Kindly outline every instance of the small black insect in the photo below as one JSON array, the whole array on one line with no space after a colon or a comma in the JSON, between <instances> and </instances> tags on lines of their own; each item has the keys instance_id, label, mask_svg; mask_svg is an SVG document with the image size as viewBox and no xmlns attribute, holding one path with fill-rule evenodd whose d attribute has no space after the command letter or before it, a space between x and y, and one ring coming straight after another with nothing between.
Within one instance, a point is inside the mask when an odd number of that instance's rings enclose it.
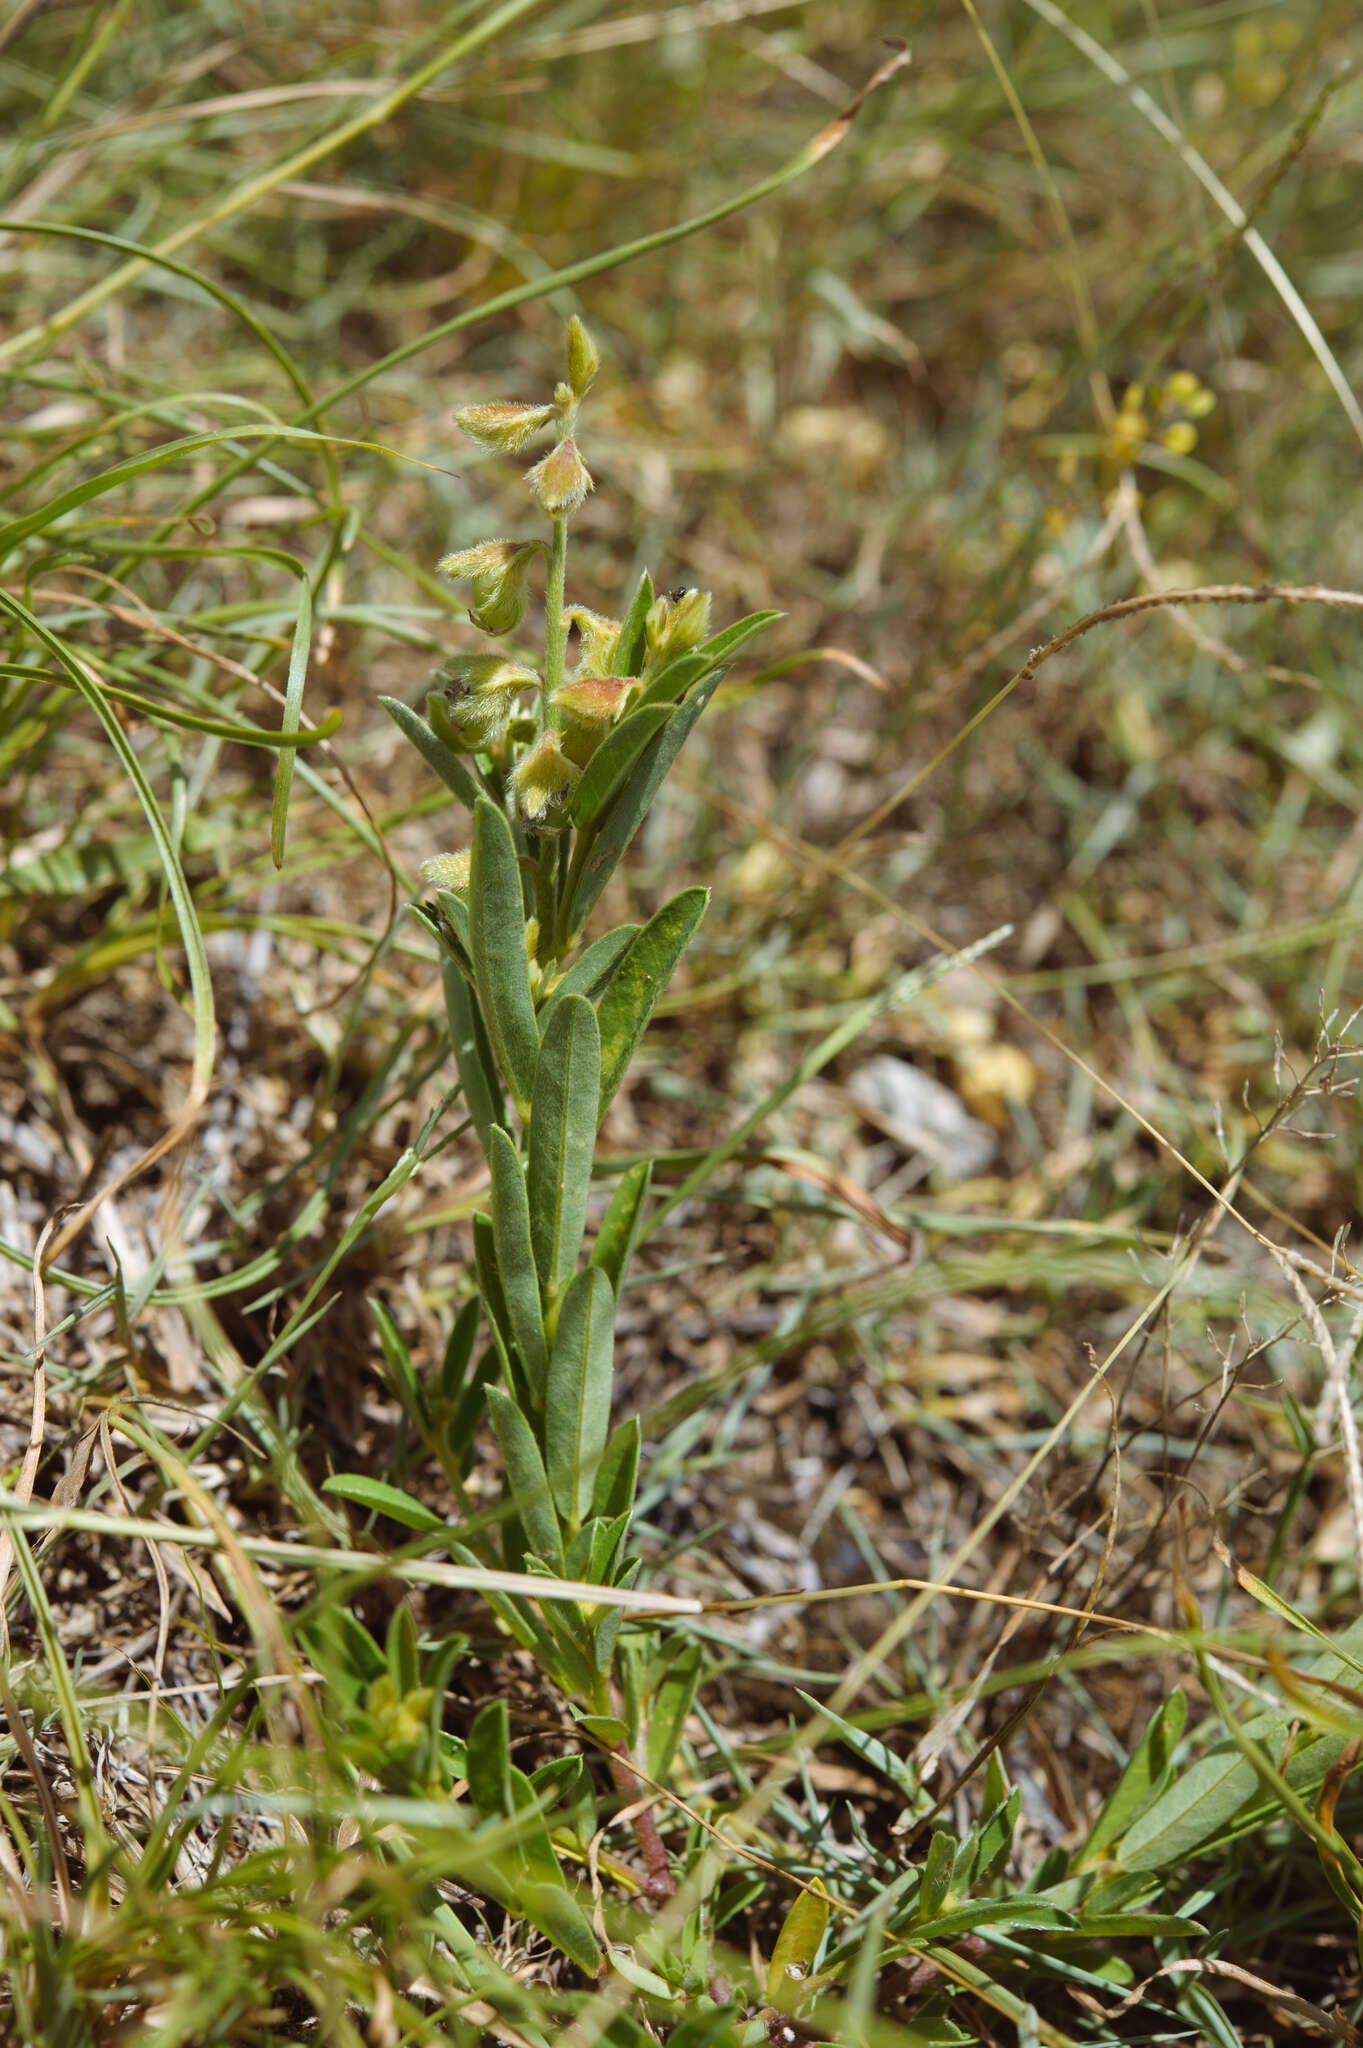
<instances>
[{"instance_id":1,"label":"small black insect","mask_svg":"<svg viewBox=\"0 0 1363 2048\"><path fill-rule=\"evenodd\" d=\"M678 603L686 596L687 591L685 586L676 586L667 593L668 600L673 603Z\"/></svg>"}]
</instances>

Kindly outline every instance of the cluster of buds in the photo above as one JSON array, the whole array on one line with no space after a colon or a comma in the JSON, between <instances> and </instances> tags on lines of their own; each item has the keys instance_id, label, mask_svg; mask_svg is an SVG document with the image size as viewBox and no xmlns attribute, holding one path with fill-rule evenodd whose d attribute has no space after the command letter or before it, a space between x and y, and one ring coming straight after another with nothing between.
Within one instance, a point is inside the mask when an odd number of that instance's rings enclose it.
<instances>
[{"instance_id":1,"label":"cluster of buds","mask_svg":"<svg viewBox=\"0 0 1363 2048\"><path fill-rule=\"evenodd\" d=\"M526 614L529 570L542 557L547 565L551 626L544 674L505 653L458 655L438 674L439 688L427 698L431 728L453 752L483 756L503 775L521 821L539 833L561 830L580 774L611 727L626 714L652 676L707 637L710 596L687 588L656 599L645 618L642 656L629 663L641 673L621 675L621 621L561 601L566 524L593 486L576 441L577 415L600 367L598 350L576 316L568 328L566 375L548 404L498 402L464 406L453 415L457 426L488 452L516 455L550 431L557 436L551 451L525 473L530 493L555 530L552 547L542 541L492 540L449 554L439 563L441 573L470 583L469 619L495 639L515 633ZM577 636L577 665L565 673L565 648L574 629ZM458 887L432 874L436 887ZM432 869L457 856L437 856Z\"/></svg>"},{"instance_id":2,"label":"cluster of buds","mask_svg":"<svg viewBox=\"0 0 1363 2048\"><path fill-rule=\"evenodd\" d=\"M1198 445L1198 422L1215 408L1215 396L1190 370L1173 371L1162 383L1128 386L1108 436L1106 452L1110 460L1124 469L1140 458L1142 448L1152 441L1175 455L1187 456Z\"/></svg>"}]
</instances>

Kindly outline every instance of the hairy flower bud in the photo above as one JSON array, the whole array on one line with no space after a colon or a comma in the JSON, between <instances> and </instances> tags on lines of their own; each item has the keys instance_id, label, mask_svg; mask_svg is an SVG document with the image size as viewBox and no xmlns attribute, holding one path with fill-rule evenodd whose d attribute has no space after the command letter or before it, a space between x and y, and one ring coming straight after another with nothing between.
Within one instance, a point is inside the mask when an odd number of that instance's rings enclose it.
<instances>
[{"instance_id":1,"label":"hairy flower bud","mask_svg":"<svg viewBox=\"0 0 1363 2048\"><path fill-rule=\"evenodd\" d=\"M557 412L553 405L530 405L513 402L491 402L461 407L453 413L454 422L464 433L489 452L514 454L519 452L538 434L556 422Z\"/></svg>"},{"instance_id":2,"label":"hairy flower bud","mask_svg":"<svg viewBox=\"0 0 1363 2048\"><path fill-rule=\"evenodd\" d=\"M645 672L652 672L698 645L708 633L711 600L710 593L690 587L677 594L660 597L650 606L645 621Z\"/></svg>"},{"instance_id":3,"label":"hairy flower bud","mask_svg":"<svg viewBox=\"0 0 1363 2048\"><path fill-rule=\"evenodd\" d=\"M562 742L564 751L578 766L584 766L609 728L620 716L640 687L635 679L609 676L583 676L579 674L571 678L552 692L550 701L562 716Z\"/></svg>"},{"instance_id":4,"label":"hairy flower bud","mask_svg":"<svg viewBox=\"0 0 1363 2048\"><path fill-rule=\"evenodd\" d=\"M526 481L547 516L555 520L568 517L577 510L594 484L573 439L569 437L560 441L553 450L526 474Z\"/></svg>"},{"instance_id":5,"label":"hairy flower bud","mask_svg":"<svg viewBox=\"0 0 1363 2048\"><path fill-rule=\"evenodd\" d=\"M562 822L563 812L580 776L580 770L562 751L559 734L551 730L544 733L531 751L525 755L513 772L511 782L518 812L524 821L541 829L554 829Z\"/></svg>"},{"instance_id":6,"label":"hairy flower bud","mask_svg":"<svg viewBox=\"0 0 1363 2048\"><path fill-rule=\"evenodd\" d=\"M435 693L427 700L432 724L441 738L458 751L490 751L504 744L519 693L540 681L535 672L500 655L458 656L442 674L447 687L445 696Z\"/></svg>"},{"instance_id":7,"label":"hairy flower bud","mask_svg":"<svg viewBox=\"0 0 1363 2048\"><path fill-rule=\"evenodd\" d=\"M579 317L575 315L569 320L566 356L569 382L574 397L580 401L586 395L594 380L600 365L599 351Z\"/></svg>"},{"instance_id":8,"label":"hairy flower bud","mask_svg":"<svg viewBox=\"0 0 1363 2048\"><path fill-rule=\"evenodd\" d=\"M578 605L565 610L564 618L569 627L576 627L579 635L579 649L576 667L578 677L607 676L613 672L619 641L620 621Z\"/></svg>"},{"instance_id":9,"label":"hairy flower bud","mask_svg":"<svg viewBox=\"0 0 1363 2048\"><path fill-rule=\"evenodd\" d=\"M467 896L470 882L471 854L467 849L459 852L438 854L424 859L420 865L420 874L423 881L429 888L463 898Z\"/></svg>"},{"instance_id":10,"label":"hairy flower bud","mask_svg":"<svg viewBox=\"0 0 1363 2048\"><path fill-rule=\"evenodd\" d=\"M489 541L442 558L438 571L452 578L469 577L472 582L471 620L485 632L496 637L514 631L523 618L526 606L526 579L531 562L544 550L541 542Z\"/></svg>"}]
</instances>

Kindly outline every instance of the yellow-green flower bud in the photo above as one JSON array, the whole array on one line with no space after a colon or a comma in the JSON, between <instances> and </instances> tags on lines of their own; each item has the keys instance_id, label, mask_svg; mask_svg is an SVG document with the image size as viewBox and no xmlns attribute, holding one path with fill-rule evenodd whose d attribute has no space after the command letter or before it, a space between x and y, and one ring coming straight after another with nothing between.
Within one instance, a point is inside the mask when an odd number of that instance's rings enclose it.
<instances>
[{"instance_id":1,"label":"yellow-green flower bud","mask_svg":"<svg viewBox=\"0 0 1363 2048\"><path fill-rule=\"evenodd\" d=\"M467 895L470 882L471 854L467 849L459 852L438 854L424 859L420 865L420 875L427 887L462 898Z\"/></svg>"},{"instance_id":2,"label":"yellow-green flower bud","mask_svg":"<svg viewBox=\"0 0 1363 2048\"><path fill-rule=\"evenodd\" d=\"M688 652L702 641L708 632L711 601L710 593L691 588L676 595L660 597L651 605L645 619L645 672L654 671L678 656Z\"/></svg>"},{"instance_id":3,"label":"yellow-green flower bud","mask_svg":"<svg viewBox=\"0 0 1363 2048\"><path fill-rule=\"evenodd\" d=\"M595 344L580 319L575 314L569 321L567 340L567 358L568 380L574 396L580 401L587 394L600 366L600 356Z\"/></svg>"},{"instance_id":4,"label":"yellow-green flower bud","mask_svg":"<svg viewBox=\"0 0 1363 2048\"><path fill-rule=\"evenodd\" d=\"M546 731L513 771L511 782L517 808L522 819L541 830L554 829L562 822L563 812L580 777L580 770L562 751L558 732Z\"/></svg>"},{"instance_id":5,"label":"yellow-green flower bud","mask_svg":"<svg viewBox=\"0 0 1363 2048\"><path fill-rule=\"evenodd\" d=\"M1197 443L1198 435L1196 426L1186 419L1173 421L1161 431L1160 438L1162 445L1173 454L1184 456L1191 454Z\"/></svg>"},{"instance_id":6,"label":"yellow-green flower bud","mask_svg":"<svg viewBox=\"0 0 1363 2048\"><path fill-rule=\"evenodd\" d=\"M1177 370L1170 375L1164 384L1164 396L1169 403L1183 407L1201 388L1199 380L1193 372L1186 370Z\"/></svg>"},{"instance_id":7,"label":"yellow-green flower bud","mask_svg":"<svg viewBox=\"0 0 1363 2048\"><path fill-rule=\"evenodd\" d=\"M608 676L613 672L619 641L620 621L579 606L572 606L565 611L564 618L569 627L576 627L579 635L579 649L575 673L579 676Z\"/></svg>"},{"instance_id":8,"label":"yellow-green flower bud","mask_svg":"<svg viewBox=\"0 0 1363 2048\"><path fill-rule=\"evenodd\" d=\"M562 715L562 742L565 753L577 765L584 766L609 728L620 716L640 686L635 679L577 674L553 691L550 701Z\"/></svg>"},{"instance_id":9,"label":"yellow-green flower bud","mask_svg":"<svg viewBox=\"0 0 1363 2048\"><path fill-rule=\"evenodd\" d=\"M527 473L526 481L547 516L555 520L568 517L577 510L593 486L592 480L572 438L568 437L559 442L553 450Z\"/></svg>"},{"instance_id":10,"label":"yellow-green flower bud","mask_svg":"<svg viewBox=\"0 0 1363 2048\"><path fill-rule=\"evenodd\" d=\"M430 1686L420 1686L400 1697L390 1677L385 1674L376 1679L368 1689L365 1704L379 1745L389 1755L407 1754L420 1743L427 1732L434 1693Z\"/></svg>"},{"instance_id":11,"label":"yellow-green flower bud","mask_svg":"<svg viewBox=\"0 0 1363 2048\"><path fill-rule=\"evenodd\" d=\"M490 541L445 557L438 565L439 571L452 578L469 577L472 582L471 619L485 632L496 637L514 631L523 618L526 606L526 581L530 564L543 549L541 542Z\"/></svg>"},{"instance_id":12,"label":"yellow-green flower bud","mask_svg":"<svg viewBox=\"0 0 1363 2048\"><path fill-rule=\"evenodd\" d=\"M500 655L456 657L445 672L447 695L442 699L437 693L427 700L432 723L439 735L458 750L491 751L504 744L518 695L539 680L535 672Z\"/></svg>"},{"instance_id":13,"label":"yellow-green flower bud","mask_svg":"<svg viewBox=\"0 0 1363 2048\"><path fill-rule=\"evenodd\" d=\"M530 405L513 402L492 402L458 408L453 415L455 423L464 433L489 452L517 454L537 435L556 422L556 409L550 405Z\"/></svg>"}]
</instances>

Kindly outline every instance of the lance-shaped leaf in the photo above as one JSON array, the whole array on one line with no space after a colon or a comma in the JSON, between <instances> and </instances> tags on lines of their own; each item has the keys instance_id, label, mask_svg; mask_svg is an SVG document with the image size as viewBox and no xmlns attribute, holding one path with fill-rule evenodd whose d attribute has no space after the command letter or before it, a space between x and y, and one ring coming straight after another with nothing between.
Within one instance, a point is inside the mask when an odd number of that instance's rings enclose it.
<instances>
[{"instance_id":1,"label":"lance-shaped leaf","mask_svg":"<svg viewBox=\"0 0 1363 2048\"><path fill-rule=\"evenodd\" d=\"M570 995L554 1010L541 1045L532 1094L527 1180L531 1235L535 1264L547 1301L555 1302L575 1271L585 1228L601 1081L601 1045L596 1013L584 995Z\"/></svg>"},{"instance_id":2,"label":"lance-shaped leaf","mask_svg":"<svg viewBox=\"0 0 1363 2048\"><path fill-rule=\"evenodd\" d=\"M710 893L701 887L684 890L660 908L621 955L598 1002L597 1017L600 1033L600 1112L603 1116L619 1085L656 1004L704 914Z\"/></svg>"},{"instance_id":3,"label":"lance-shaped leaf","mask_svg":"<svg viewBox=\"0 0 1363 2048\"><path fill-rule=\"evenodd\" d=\"M492 1126L506 1127L507 1113L495 1059L466 978L454 960L447 956L441 962L443 988L453 1050L466 1106L485 1155L489 1153Z\"/></svg>"},{"instance_id":4,"label":"lance-shaped leaf","mask_svg":"<svg viewBox=\"0 0 1363 2048\"><path fill-rule=\"evenodd\" d=\"M581 929L623 855L680 750L701 715L719 680L718 673L701 682L646 745L590 831L582 831L570 876L565 928L573 932Z\"/></svg>"},{"instance_id":5,"label":"lance-shaped leaf","mask_svg":"<svg viewBox=\"0 0 1363 2048\"><path fill-rule=\"evenodd\" d=\"M645 1737L645 1764L654 1781L664 1781L681 1739L685 1724L693 1704L702 1668L702 1654L700 1643L690 1643L674 1658L653 1694Z\"/></svg>"},{"instance_id":6,"label":"lance-shaped leaf","mask_svg":"<svg viewBox=\"0 0 1363 2048\"><path fill-rule=\"evenodd\" d=\"M591 1263L605 1271L618 1301L622 1292L644 1204L651 1181L652 1160L640 1160L627 1169L622 1176L600 1225L591 1255Z\"/></svg>"},{"instance_id":7,"label":"lance-shaped leaf","mask_svg":"<svg viewBox=\"0 0 1363 2048\"><path fill-rule=\"evenodd\" d=\"M791 2010L797 2002L804 1983L811 1973L828 1924L829 1906L827 1899L806 1889L798 1894L787 1914L773 1950L768 1974L767 1995L770 2004L781 2010Z\"/></svg>"},{"instance_id":8,"label":"lance-shaped leaf","mask_svg":"<svg viewBox=\"0 0 1363 2048\"><path fill-rule=\"evenodd\" d=\"M418 713L399 700L388 696L381 696L379 701L392 719L437 775L471 812L481 796L478 784L473 774Z\"/></svg>"},{"instance_id":9,"label":"lance-shaped leaf","mask_svg":"<svg viewBox=\"0 0 1363 2048\"><path fill-rule=\"evenodd\" d=\"M574 1278L563 1299L546 1381L544 1443L553 1497L564 1519L579 1523L587 1517L608 1433L612 1390L615 1299L609 1281L599 1268L587 1267Z\"/></svg>"},{"instance_id":10,"label":"lance-shaped leaf","mask_svg":"<svg viewBox=\"0 0 1363 2048\"><path fill-rule=\"evenodd\" d=\"M602 1956L587 1919L572 1893L567 1888L525 1879L517 1889L517 1902L534 1925L560 1948L591 1979L602 1969Z\"/></svg>"},{"instance_id":11,"label":"lance-shaped leaf","mask_svg":"<svg viewBox=\"0 0 1363 2048\"><path fill-rule=\"evenodd\" d=\"M526 944L526 922L520 870L510 825L500 810L485 798L480 798L474 812L469 907L470 943L479 1008L503 1077L522 1115L528 1111L539 1045Z\"/></svg>"},{"instance_id":12,"label":"lance-shaped leaf","mask_svg":"<svg viewBox=\"0 0 1363 2048\"><path fill-rule=\"evenodd\" d=\"M645 623L648 612L654 600L654 591L649 573L644 571L627 614L622 622L617 640L614 661L616 672L625 676L638 676L641 667L645 649Z\"/></svg>"},{"instance_id":13,"label":"lance-shaped leaf","mask_svg":"<svg viewBox=\"0 0 1363 2048\"><path fill-rule=\"evenodd\" d=\"M590 758L574 791L569 807L571 820L580 830L590 826L616 791L647 743L671 715L671 706L665 702L634 709L609 730Z\"/></svg>"},{"instance_id":14,"label":"lance-shaped leaf","mask_svg":"<svg viewBox=\"0 0 1363 2048\"><path fill-rule=\"evenodd\" d=\"M489 1414L502 1450L508 1486L530 1547L552 1570L562 1573L563 1559L559 1525L540 1453L529 1424L512 1398L503 1389L490 1385L486 1391Z\"/></svg>"},{"instance_id":15,"label":"lance-shaped leaf","mask_svg":"<svg viewBox=\"0 0 1363 2048\"><path fill-rule=\"evenodd\" d=\"M619 1426L607 1443L596 1474L591 1505L593 1515L606 1518L628 1515L634 1507L641 1445L641 1424L638 1416L633 1416Z\"/></svg>"},{"instance_id":16,"label":"lance-shaped leaf","mask_svg":"<svg viewBox=\"0 0 1363 2048\"><path fill-rule=\"evenodd\" d=\"M532 1241L529 1202L521 1160L506 1130L494 1125L490 1131L491 1209L497 1268L513 1340L531 1393L538 1404L543 1398L548 1353Z\"/></svg>"},{"instance_id":17,"label":"lance-shaped leaf","mask_svg":"<svg viewBox=\"0 0 1363 2048\"><path fill-rule=\"evenodd\" d=\"M513 1812L508 1708L505 1699L498 1697L487 1702L479 1711L470 1726L466 1742L466 1766L470 1795L479 1815L486 1819L510 1816Z\"/></svg>"},{"instance_id":18,"label":"lance-shaped leaf","mask_svg":"<svg viewBox=\"0 0 1363 2048\"><path fill-rule=\"evenodd\" d=\"M555 1010L568 996L576 994L595 1000L601 992L612 968L625 948L641 928L638 924L629 923L615 928L592 943L564 974L539 1013L541 1037L546 1033Z\"/></svg>"},{"instance_id":19,"label":"lance-shaped leaf","mask_svg":"<svg viewBox=\"0 0 1363 2048\"><path fill-rule=\"evenodd\" d=\"M334 1474L322 1482L322 1491L337 1495L367 1510L380 1513L408 1528L429 1532L448 1528L448 1524L430 1508L390 1483L361 1474Z\"/></svg>"}]
</instances>

